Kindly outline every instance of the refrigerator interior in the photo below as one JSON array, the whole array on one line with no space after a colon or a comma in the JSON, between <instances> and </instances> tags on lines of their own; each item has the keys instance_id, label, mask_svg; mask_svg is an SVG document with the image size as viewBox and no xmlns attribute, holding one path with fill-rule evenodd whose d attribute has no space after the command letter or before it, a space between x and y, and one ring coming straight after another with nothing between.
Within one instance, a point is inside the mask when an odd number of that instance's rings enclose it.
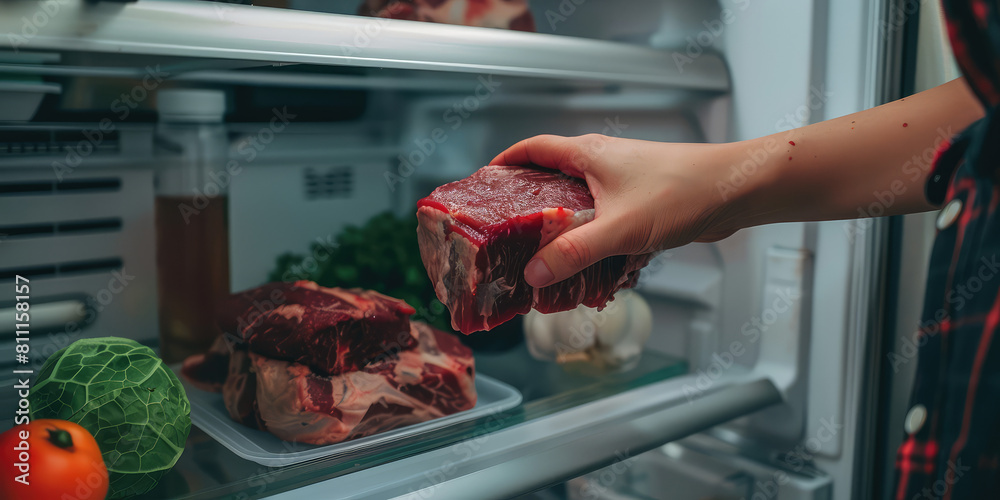
<instances>
[{"instance_id":1,"label":"refrigerator interior","mask_svg":"<svg viewBox=\"0 0 1000 500\"><path fill-rule=\"evenodd\" d=\"M290 1L299 11L260 16L263 7L143 0L137 6L196 13L207 22L219 24L203 43L250 43L249 56L231 59L193 47L143 49L109 58L97 43L76 51L60 35L75 18L94 15L114 34L115 13L110 4L74 5L17 53L42 67L27 71L0 55L6 73L34 73L61 90L46 97L32 122L0 122L0 276L38 275L35 300L50 307L32 345L35 363L80 337L117 335L157 345L157 288L153 223L155 94L160 89L183 87L224 89L228 95L229 157L241 167L223 180L229 191L230 285L236 291L265 283L279 256L290 251L321 260L312 244L328 245L341 230L386 210L405 216L435 186L467 176L515 141L539 134L596 134L657 141L714 142L750 139L863 109L892 97L899 26L884 21L896 2L862 0L785 2L644 0L629 2L531 0L539 31L554 37L523 39L501 31L354 19L339 43L322 41L326 13L353 14L356 2ZM151 495L209 498L221 495L300 498L337 488L348 498L423 497L462 498L462 492L532 493L538 498L861 498L870 492L870 358L878 354L872 331L879 324L884 223L866 222L790 223L747 229L717 243L690 245L661 253L644 273L638 289L654 309L654 332L639 368L623 375L566 374L558 367L529 359L523 343L505 352L477 352L478 370L519 387L526 399L521 413L433 434L405 449L381 449L346 460L272 469L243 461L195 431L170 480ZM253 37L278 40L297 28L313 56L290 56L252 44ZM779 152L747 151L747 164L733 166L733 183L753 174L754 160ZM147 36L165 40L184 36L184 26L166 23ZM0 324L0 349L12 350L11 334ZM84 141L90 146L79 162L66 155ZM556 48L536 55L523 50L533 42ZM125 113L119 95L142 93ZM422 64L391 61L393 50ZM115 119L113 132L98 127L107 115Z\"/></svg>"}]
</instances>

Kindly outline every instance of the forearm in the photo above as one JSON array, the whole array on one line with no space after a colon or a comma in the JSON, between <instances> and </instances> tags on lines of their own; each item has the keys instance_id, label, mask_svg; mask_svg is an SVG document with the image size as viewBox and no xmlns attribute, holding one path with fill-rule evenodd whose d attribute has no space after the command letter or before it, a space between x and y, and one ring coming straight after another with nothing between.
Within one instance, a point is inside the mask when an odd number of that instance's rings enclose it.
<instances>
[{"instance_id":1,"label":"forearm","mask_svg":"<svg viewBox=\"0 0 1000 500\"><path fill-rule=\"evenodd\" d=\"M745 151L743 157L756 161L757 171L747 175L741 186L732 186L739 177L719 186L720 193L733 197L731 212L739 227L779 222L810 220L827 220L912 213L933 208L925 200L923 190L937 147L984 115L981 106L961 79L898 101L843 117L732 145Z\"/></svg>"}]
</instances>

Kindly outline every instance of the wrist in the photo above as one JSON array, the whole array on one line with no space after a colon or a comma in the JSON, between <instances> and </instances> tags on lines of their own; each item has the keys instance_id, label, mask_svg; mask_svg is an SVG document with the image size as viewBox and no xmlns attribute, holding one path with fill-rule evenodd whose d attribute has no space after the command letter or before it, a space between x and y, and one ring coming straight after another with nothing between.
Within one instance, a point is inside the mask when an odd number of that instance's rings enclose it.
<instances>
[{"instance_id":1,"label":"wrist","mask_svg":"<svg viewBox=\"0 0 1000 500\"><path fill-rule=\"evenodd\" d=\"M721 216L719 222L724 232L732 232L743 228L772 222L782 198L780 194L775 191L781 168L789 162L787 148L782 147L777 137L769 136L760 138L724 144L720 145L721 155L718 164L721 169L716 176L716 194L721 202Z\"/></svg>"}]
</instances>

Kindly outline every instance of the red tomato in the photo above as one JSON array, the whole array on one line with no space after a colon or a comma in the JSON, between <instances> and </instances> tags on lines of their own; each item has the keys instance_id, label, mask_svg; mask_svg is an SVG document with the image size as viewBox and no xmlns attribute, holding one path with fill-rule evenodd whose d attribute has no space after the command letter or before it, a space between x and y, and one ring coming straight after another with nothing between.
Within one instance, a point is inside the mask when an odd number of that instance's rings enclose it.
<instances>
[{"instance_id":1,"label":"red tomato","mask_svg":"<svg viewBox=\"0 0 1000 500\"><path fill-rule=\"evenodd\" d=\"M96 440L87 430L75 423L52 419L41 419L17 426L0 435L0 498L7 500L32 500L72 498L76 500L100 500L105 498L108 490L108 473Z\"/></svg>"}]
</instances>

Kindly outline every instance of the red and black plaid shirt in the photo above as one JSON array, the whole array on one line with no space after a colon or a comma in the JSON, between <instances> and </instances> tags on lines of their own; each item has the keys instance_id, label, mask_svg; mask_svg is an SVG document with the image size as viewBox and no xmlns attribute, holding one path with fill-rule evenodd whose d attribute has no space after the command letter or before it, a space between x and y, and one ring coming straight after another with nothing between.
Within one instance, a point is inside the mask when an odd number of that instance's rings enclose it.
<instances>
[{"instance_id":1,"label":"red and black plaid shirt","mask_svg":"<svg viewBox=\"0 0 1000 500\"><path fill-rule=\"evenodd\" d=\"M945 205L938 217L939 232L933 248L922 320L916 337L919 348L917 376L905 424L906 436L897 454L897 500L928 499L1000 499L1000 309L1000 119L997 115L1000 99L1000 5L997 0L943 0L953 50L965 77L987 110L986 117L971 126L941 151L925 190L930 202Z\"/></svg>"}]
</instances>

